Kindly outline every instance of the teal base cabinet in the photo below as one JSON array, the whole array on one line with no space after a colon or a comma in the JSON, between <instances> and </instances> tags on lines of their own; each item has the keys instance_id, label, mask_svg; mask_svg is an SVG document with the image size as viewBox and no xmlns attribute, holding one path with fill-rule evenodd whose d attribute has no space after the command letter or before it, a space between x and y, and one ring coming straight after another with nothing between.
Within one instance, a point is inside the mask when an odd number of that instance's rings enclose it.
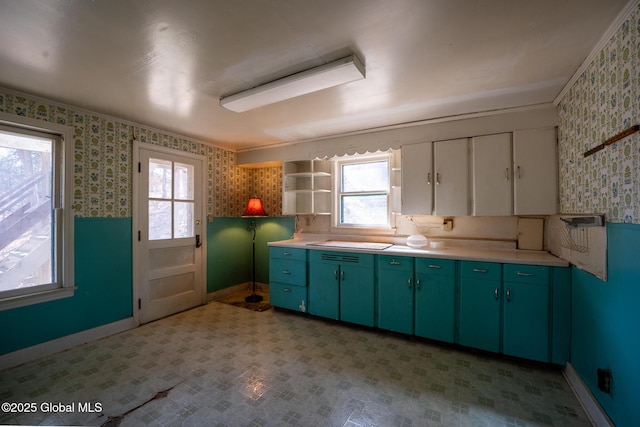
<instances>
[{"instance_id":1,"label":"teal base cabinet","mask_svg":"<svg viewBox=\"0 0 640 427\"><path fill-rule=\"evenodd\" d=\"M550 312L549 285L551 268L543 266L505 264L503 271L503 288L504 292L503 309L503 354L545 362L550 361Z\"/></svg>"},{"instance_id":2,"label":"teal base cabinet","mask_svg":"<svg viewBox=\"0 0 640 427\"><path fill-rule=\"evenodd\" d=\"M371 254L364 254L344 252L328 252L312 250L309 256L309 313L319 316L367 326L375 326L375 307L374 303L375 293L375 256Z\"/></svg>"},{"instance_id":3,"label":"teal base cabinet","mask_svg":"<svg viewBox=\"0 0 640 427\"><path fill-rule=\"evenodd\" d=\"M502 264L496 263L469 261L460 261L459 325L459 345L495 352L500 352L502 276Z\"/></svg>"},{"instance_id":4,"label":"teal base cabinet","mask_svg":"<svg viewBox=\"0 0 640 427\"><path fill-rule=\"evenodd\" d=\"M269 278L270 304L276 307L284 308L297 311L306 312L307 308L307 251L303 249L298 249L275 247L270 247L269 270Z\"/></svg>"},{"instance_id":5,"label":"teal base cabinet","mask_svg":"<svg viewBox=\"0 0 640 427\"><path fill-rule=\"evenodd\" d=\"M378 261L378 328L406 334L414 334L414 258L410 257L380 255Z\"/></svg>"},{"instance_id":6,"label":"teal base cabinet","mask_svg":"<svg viewBox=\"0 0 640 427\"><path fill-rule=\"evenodd\" d=\"M414 331L415 335L422 337L450 343L455 343L456 283L456 260L421 258L415 258L415 304Z\"/></svg>"}]
</instances>

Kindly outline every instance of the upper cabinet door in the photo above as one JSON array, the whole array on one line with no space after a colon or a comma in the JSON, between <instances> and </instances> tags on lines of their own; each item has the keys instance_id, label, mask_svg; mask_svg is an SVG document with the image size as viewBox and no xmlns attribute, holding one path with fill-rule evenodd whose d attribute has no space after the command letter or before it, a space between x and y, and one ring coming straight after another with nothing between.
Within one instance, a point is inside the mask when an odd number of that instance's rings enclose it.
<instances>
[{"instance_id":1,"label":"upper cabinet door","mask_svg":"<svg viewBox=\"0 0 640 427\"><path fill-rule=\"evenodd\" d=\"M514 215L546 215L558 213L558 174L556 132L556 128L532 129L513 132L514 184Z\"/></svg>"},{"instance_id":2,"label":"upper cabinet door","mask_svg":"<svg viewBox=\"0 0 640 427\"><path fill-rule=\"evenodd\" d=\"M469 165L469 138L441 141L434 142L435 201L434 215L461 216L469 215L469 196L470 192Z\"/></svg>"},{"instance_id":3,"label":"upper cabinet door","mask_svg":"<svg viewBox=\"0 0 640 427\"><path fill-rule=\"evenodd\" d=\"M473 215L481 216L512 215L513 211L513 180L511 142L511 133L472 137L472 167Z\"/></svg>"},{"instance_id":4,"label":"upper cabinet door","mask_svg":"<svg viewBox=\"0 0 640 427\"><path fill-rule=\"evenodd\" d=\"M401 147L401 169L402 179L401 202L401 213L404 215L431 215L433 208L433 185L434 181L433 166L433 154L431 142L407 145Z\"/></svg>"}]
</instances>

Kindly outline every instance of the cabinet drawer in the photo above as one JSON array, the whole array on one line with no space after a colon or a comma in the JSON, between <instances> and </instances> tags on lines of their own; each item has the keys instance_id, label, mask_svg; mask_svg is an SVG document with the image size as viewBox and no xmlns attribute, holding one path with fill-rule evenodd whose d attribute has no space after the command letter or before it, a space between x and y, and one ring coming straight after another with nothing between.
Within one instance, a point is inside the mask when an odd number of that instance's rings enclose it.
<instances>
[{"instance_id":1,"label":"cabinet drawer","mask_svg":"<svg viewBox=\"0 0 640 427\"><path fill-rule=\"evenodd\" d=\"M424 258L416 258L416 272L420 273L429 274L447 275L451 275L455 274L455 260L442 259Z\"/></svg>"},{"instance_id":2,"label":"cabinet drawer","mask_svg":"<svg viewBox=\"0 0 640 427\"><path fill-rule=\"evenodd\" d=\"M307 287L291 285L276 282L272 282L269 287L270 295L270 304L274 306L293 310L306 312L307 300Z\"/></svg>"},{"instance_id":3,"label":"cabinet drawer","mask_svg":"<svg viewBox=\"0 0 640 427\"><path fill-rule=\"evenodd\" d=\"M306 286L306 261L301 261L277 259L271 258L269 265L269 274L270 282L279 282L287 284L302 286Z\"/></svg>"},{"instance_id":4,"label":"cabinet drawer","mask_svg":"<svg viewBox=\"0 0 640 427\"><path fill-rule=\"evenodd\" d=\"M500 263L469 261L460 261L460 271L461 277L475 278L485 280L501 280L502 274L502 264Z\"/></svg>"},{"instance_id":5,"label":"cabinet drawer","mask_svg":"<svg viewBox=\"0 0 640 427\"><path fill-rule=\"evenodd\" d=\"M546 266L527 265L515 264L504 264L504 282L512 282L536 284L549 284L550 267Z\"/></svg>"},{"instance_id":6,"label":"cabinet drawer","mask_svg":"<svg viewBox=\"0 0 640 427\"><path fill-rule=\"evenodd\" d=\"M383 255L378 256L378 263L380 269L397 271L400 272L412 272L414 267L414 257L397 256Z\"/></svg>"},{"instance_id":7,"label":"cabinet drawer","mask_svg":"<svg viewBox=\"0 0 640 427\"><path fill-rule=\"evenodd\" d=\"M311 250L309 256L309 261L314 262L329 263L341 265L358 265L364 267L374 267L374 254L366 254L354 252L332 252L334 251L327 252L316 250Z\"/></svg>"},{"instance_id":8,"label":"cabinet drawer","mask_svg":"<svg viewBox=\"0 0 640 427\"><path fill-rule=\"evenodd\" d=\"M283 259L302 260L302 261L306 260L306 249L299 249L283 247L276 247L274 246L269 248L270 257Z\"/></svg>"}]
</instances>

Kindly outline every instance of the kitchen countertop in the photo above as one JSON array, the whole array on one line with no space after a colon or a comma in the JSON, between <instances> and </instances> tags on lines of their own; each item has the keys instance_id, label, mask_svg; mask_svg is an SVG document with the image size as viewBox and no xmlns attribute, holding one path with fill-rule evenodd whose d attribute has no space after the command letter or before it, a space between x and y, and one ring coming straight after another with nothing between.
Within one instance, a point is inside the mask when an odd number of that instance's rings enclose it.
<instances>
[{"instance_id":1,"label":"kitchen countertop","mask_svg":"<svg viewBox=\"0 0 640 427\"><path fill-rule=\"evenodd\" d=\"M439 249L427 248L414 248L407 246L394 244L385 249L368 249L321 246L317 246L321 241L291 239L267 243L270 246L329 251L351 252L375 254L449 259L517 264L539 265L557 267L567 267L569 263L545 251L537 251L510 249L501 249L470 247L447 247Z\"/></svg>"}]
</instances>

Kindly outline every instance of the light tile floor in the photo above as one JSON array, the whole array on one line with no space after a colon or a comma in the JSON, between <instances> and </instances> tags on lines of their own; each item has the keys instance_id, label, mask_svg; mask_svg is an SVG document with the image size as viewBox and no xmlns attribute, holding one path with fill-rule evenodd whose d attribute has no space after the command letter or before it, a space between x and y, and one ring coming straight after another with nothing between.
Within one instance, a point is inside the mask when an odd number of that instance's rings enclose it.
<instances>
[{"instance_id":1,"label":"light tile floor","mask_svg":"<svg viewBox=\"0 0 640 427\"><path fill-rule=\"evenodd\" d=\"M71 425L173 426L448 426L590 426L586 416L559 371L472 353L385 333L274 310L256 312L216 302L206 305L0 373L0 402L36 402L37 412L25 414L0 413L0 424ZM67 412L41 412L43 403L76 404ZM81 412L80 403L103 407L100 413Z\"/></svg>"}]
</instances>

